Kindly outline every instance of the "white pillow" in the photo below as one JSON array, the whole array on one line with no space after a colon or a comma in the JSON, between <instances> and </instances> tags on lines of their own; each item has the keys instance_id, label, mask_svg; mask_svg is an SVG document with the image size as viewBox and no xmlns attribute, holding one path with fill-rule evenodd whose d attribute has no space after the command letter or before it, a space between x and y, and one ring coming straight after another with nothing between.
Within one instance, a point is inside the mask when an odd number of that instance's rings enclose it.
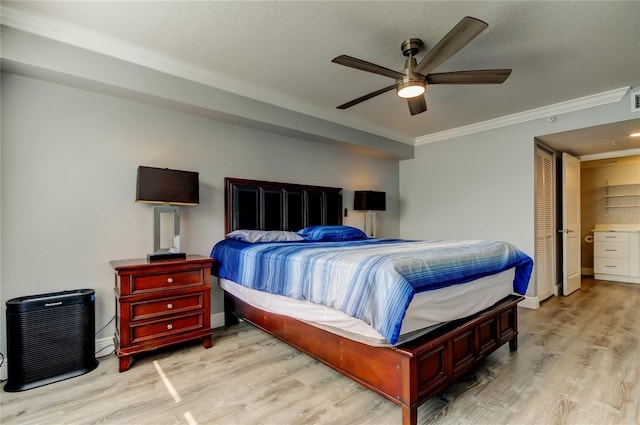
<instances>
[{"instance_id":1,"label":"white pillow","mask_svg":"<svg viewBox=\"0 0 640 425\"><path fill-rule=\"evenodd\" d=\"M229 239L234 239L250 243L263 242L295 241L301 241L305 239L303 237L294 232L277 230L273 231L255 230L250 230L242 229L240 230L236 230L227 234L226 237Z\"/></svg>"}]
</instances>

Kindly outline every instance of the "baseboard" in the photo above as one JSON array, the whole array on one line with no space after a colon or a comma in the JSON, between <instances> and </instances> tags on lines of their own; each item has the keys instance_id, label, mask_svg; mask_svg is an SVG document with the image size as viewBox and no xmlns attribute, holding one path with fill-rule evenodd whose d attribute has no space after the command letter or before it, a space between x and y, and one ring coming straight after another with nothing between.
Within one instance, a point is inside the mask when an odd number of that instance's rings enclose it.
<instances>
[{"instance_id":1,"label":"baseboard","mask_svg":"<svg viewBox=\"0 0 640 425\"><path fill-rule=\"evenodd\" d=\"M226 326L225 325L225 314L226 313L223 312L219 313L211 314L211 320L210 318L211 323L211 327L212 329L222 327Z\"/></svg>"},{"instance_id":2,"label":"baseboard","mask_svg":"<svg viewBox=\"0 0 640 425\"><path fill-rule=\"evenodd\" d=\"M113 337L104 337L102 338L97 338L95 341L95 349L96 357L102 357L110 354L115 348Z\"/></svg>"},{"instance_id":3,"label":"baseboard","mask_svg":"<svg viewBox=\"0 0 640 425\"><path fill-rule=\"evenodd\" d=\"M603 274L595 274L594 277L597 280L604 280L618 282L631 283L640 284L640 277L628 276L617 275Z\"/></svg>"},{"instance_id":4,"label":"baseboard","mask_svg":"<svg viewBox=\"0 0 640 425\"><path fill-rule=\"evenodd\" d=\"M5 381L8 377L7 364L7 360L5 357L4 362L0 368L0 380Z\"/></svg>"},{"instance_id":5,"label":"baseboard","mask_svg":"<svg viewBox=\"0 0 640 425\"><path fill-rule=\"evenodd\" d=\"M540 305L540 303L537 296L525 296L525 299L518 304L519 307L527 308L532 309L538 309Z\"/></svg>"},{"instance_id":6,"label":"baseboard","mask_svg":"<svg viewBox=\"0 0 640 425\"><path fill-rule=\"evenodd\" d=\"M593 276L594 274L594 269L592 268L582 267L581 270L581 275L586 276Z\"/></svg>"}]
</instances>

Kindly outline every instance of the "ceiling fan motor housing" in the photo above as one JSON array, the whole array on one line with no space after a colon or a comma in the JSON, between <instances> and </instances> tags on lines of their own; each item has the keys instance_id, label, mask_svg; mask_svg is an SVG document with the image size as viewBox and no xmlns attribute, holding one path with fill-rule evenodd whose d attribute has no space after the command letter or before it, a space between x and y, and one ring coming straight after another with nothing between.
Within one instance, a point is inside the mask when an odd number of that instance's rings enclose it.
<instances>
[{"instance_id":1,"label":"ceiling fan motor housing","mask_svg":"<svg viewBox=\"0 0 640 425\"><path fill-rule=\"evenodd\" d=\"M424 47L424 44L422 40L417 38L411 38L402 42L401 47L404 56L409 57L417 55Z\"/></svg>"}]
</instances>

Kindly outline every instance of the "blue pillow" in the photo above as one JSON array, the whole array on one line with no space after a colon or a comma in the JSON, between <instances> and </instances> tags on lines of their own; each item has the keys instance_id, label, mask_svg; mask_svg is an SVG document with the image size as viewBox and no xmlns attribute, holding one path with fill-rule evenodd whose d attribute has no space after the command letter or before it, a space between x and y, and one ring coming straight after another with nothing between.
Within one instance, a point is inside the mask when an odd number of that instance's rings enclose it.
<instances>
[{"instance_id":1,"label":"blue pillow","mask_svg":"<svg viewBox=\"0 0 640 425\"><path fill-rule=\"evenodd\" d=\"M361 230L355 227L339 225L316 225L314 226L310 226L298 231L298 235L302 236L305 240L312 241L343 241L367 239L367 235Z\"/></svg>"}]
</instances>

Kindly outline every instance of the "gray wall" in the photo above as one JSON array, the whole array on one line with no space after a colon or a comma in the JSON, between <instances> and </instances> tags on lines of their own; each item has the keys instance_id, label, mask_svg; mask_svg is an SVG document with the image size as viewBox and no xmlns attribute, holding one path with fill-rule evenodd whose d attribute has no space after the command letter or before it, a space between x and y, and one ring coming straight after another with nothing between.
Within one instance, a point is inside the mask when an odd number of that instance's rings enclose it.
<instances>
[{"instance_id":1,"label":"gray wall","mask_svg":"<svg viewBox=\"0 0 640 425\"><path fill-rule=\"evenodd\" d=\"M96 289L96 322L99 327L114 315L113 272L108 262L114 259L141 258L152 251L152 210L149 205L134 203L137 166L144 165L196 171L200 173L201 204L182 208L182 246L188 253L208 255L214 243L224 237L223 178L227 176L344 187L344 206L350 209L344 223L363 228L364 213L352 211L354 190L373 189L387 192L387 211L378 214L378 231L381 236L395 237L399 235L398 211L399 165L397 160L359 154L342 147L312 142L213 120L159 107L7 73L2 73L1 181L1 302L20 296L87 287ZM214 290L212 296L213 314L222 312L219 290ZM111 325L97 337L107 337L114 332ZM7 352L3 325L0 350Z\"/></svg>"},{"instance_id":2,"label":"gray wall","mask_svg":"<svg viewBox=\"0 0 640 425\"><path fill-rule=\"evenodd\" d=\"M400 161L400 234L402 238L439 239L493 239L509 241L534 258L535 237L534 230L534 185L535 137L570 130L637 118L640 114L630 112L630 101L628 93L620 102L557 115L553 123L546 119L541 119L423 145L416 146L414 159ZM535 288L531 284L526 295L535 296Z\"/></svg>"}]
</instances>

